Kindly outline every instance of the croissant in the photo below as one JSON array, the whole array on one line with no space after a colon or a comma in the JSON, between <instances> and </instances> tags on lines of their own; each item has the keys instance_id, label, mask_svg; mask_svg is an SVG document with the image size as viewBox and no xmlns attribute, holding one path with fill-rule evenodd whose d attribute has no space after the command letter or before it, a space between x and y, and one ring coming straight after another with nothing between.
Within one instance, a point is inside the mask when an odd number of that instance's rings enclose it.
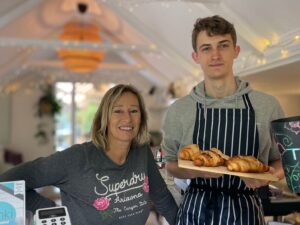
<instances>
[{"instance_id":1,"label":"croissant","mask_svg":"<svg viewBox=\"0 0 300 225\"><path fill-rule=\"evenodd\" d=\"M229 171L242 172L246 172L259 173L266 172L269 170L269 166L268 166L264 164L254 157L252 156L235 156L226 161L227 170L228 169Z\"/></svg>"},{"instance_id":2,"label":"croissant","mask_svg":"<svg viewBox=\"0 0 300 225\"><path fill-rule=\"evenodd\" d=\"M219 154L214 151L210 150L204 150L206 151L202 151L200 154L196 155L195 159L193 161L194 165L197 166L218 167L216 166L219 166L224 165L225 161Z\"/></svg>"},{"instance_id":3,"label":"croissant","mask_svg":"<svg viewBox=\"0 0 300 225\"><path fill-rule=\"evenodd\" d=\"M217 154L226 161L226 159L227 161L230 157L226 155L218 149L216 148L211 148L210 150Z\"/></svg>"},{"instance_id":4,"label":"croissant","mask_svg":"<svg viewBox=\"0 0 300 225\"><path fill-rule=\"evenodd\" d=\"M191 144L189 145L188 145L183 148L179 151L179 158L185 160L192 160L192 156L195 154L199 153L200 151L199 146L196 144Z\"/></svg>"},{"instance_id":5,"label":"croissant","mask_svg":"<svg viewBox=\"0 0 300 225\"><path fill-rule=\"evenodd\" d=\"M193 161L200 155L202 151L199 151L197 152L192 155L191 154L190 160Z\"/></svg>"}]
</instances>

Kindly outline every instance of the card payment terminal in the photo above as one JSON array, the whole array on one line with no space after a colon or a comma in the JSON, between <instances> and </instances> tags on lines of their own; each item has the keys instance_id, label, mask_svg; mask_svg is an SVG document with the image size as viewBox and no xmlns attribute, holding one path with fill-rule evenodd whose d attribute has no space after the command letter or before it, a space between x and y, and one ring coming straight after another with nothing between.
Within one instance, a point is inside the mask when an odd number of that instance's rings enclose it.
<instances>
[{"instance_id":1,"label":"card payment terminal","mask_svg":"<svg viewBox=\"0 0 300 225\"><path fill-rule=\"evenodd\" d=\"M54 225L52 224L59 225L71 225L71 223L68 211L66 207L64 206L59 206L57 207L43 208L36 210L36 212L34 216L34 225Z\"/></svg>"}]
</instances>

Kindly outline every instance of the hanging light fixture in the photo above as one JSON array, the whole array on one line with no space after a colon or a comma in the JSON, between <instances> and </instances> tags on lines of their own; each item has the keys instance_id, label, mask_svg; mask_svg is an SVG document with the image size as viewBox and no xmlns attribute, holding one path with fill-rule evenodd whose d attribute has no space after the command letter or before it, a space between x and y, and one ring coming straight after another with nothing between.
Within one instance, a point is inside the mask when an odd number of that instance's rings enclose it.
<instances>
[{"instance_id":1,"label":"hanging light fixture","mask_svg":"<svg viewBox=\"0 0 300 225\"><path fill-rule=\"evenodd\" d=\"M99 65L99 63L103 61L104 55L103 51L88 49L60 49L58 52L59 57L63 60L65 68L75 72L82 73L90 72L96 69ZM95 24L78 22L74 21L75 22L70 22L64 25L64 31L60 36L60 40L65 41L77 41L98 43L102 43L103 41L100 35L100 28ZM78 10L81 14L85 13L87 9L87 5L79 2L78 6Z\"/></svg>"}]
</instances>

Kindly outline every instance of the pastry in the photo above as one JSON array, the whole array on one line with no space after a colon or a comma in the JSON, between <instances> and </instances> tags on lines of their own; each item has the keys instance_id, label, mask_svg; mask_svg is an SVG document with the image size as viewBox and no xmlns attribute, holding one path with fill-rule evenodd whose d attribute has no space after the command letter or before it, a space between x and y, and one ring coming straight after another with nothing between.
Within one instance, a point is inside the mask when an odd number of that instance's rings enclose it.
<instances>
[{"instance_id":1,"label":"pastry","mask_svg":"<svg viewBox=\"0 0 300 225\"><path fill-rule=\"evenodd\" d=\"M259 173L266 172L269 170L269 166L268 166L264 164L254 157L252 156L236 156L232 157L228 160L226 162L227 169L230 171L241 172L246 172Z\"/></svg>"},{"instance_id":2,"label":"pastry","mask_svg":"<svg viewBox=\"0 0 300 225\"><path fill-rule=\"evenodd\" d=\"M192 160L192 156L195 154L199 153L200 151L199 146L196 144L191 144L189 145L188 145L182 148L179 152L179 158L185 160Z\"/></svg>"},{"instance_id":3,"label":"pastry","mask_svg":"<svg viewBox=\"0 0 300 225\"><path fill-rule=\"evenodd\" d=\"M194 158L193 162L195 166L200 166L215 167L224 165L225 161L219 154L214 151L210 150L204 150L206 151L202 151L200 154L196 155L195 160Z\"/></svg>"}]
</instances>

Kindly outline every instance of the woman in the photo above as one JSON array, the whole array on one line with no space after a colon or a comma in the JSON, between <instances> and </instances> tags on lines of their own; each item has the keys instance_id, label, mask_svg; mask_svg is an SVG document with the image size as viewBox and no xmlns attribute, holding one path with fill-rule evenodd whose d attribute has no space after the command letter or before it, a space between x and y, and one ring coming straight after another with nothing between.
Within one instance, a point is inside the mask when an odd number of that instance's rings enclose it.
<instances>
[{"instance_id":1,"label":"woman","mask_svg":"<svg viewBox=\"0 0 300 225\"><path fill-rule=\"evenodd\" d=\"M149 214L149 199L153 201L159 213L165 217L170 224L174 224L177 210L177 206L171 194L168 190L159 172L148 144L147 115L142 97L135 88L129 85L120 84L110 89L104 96L94 118L92 129L92 142L74 145L67 149L45 158L41 158L12 169L0 176L0 181L15 180L25 180L27 192L27 210L35 211L36 209L56 205L51 201L43 197L34 191L35 188L51 185L58 187L61 191L62 204L68 207L71 220L73 225L126 224L133 224L140 225L145 224Z\"/></svg>"}]
</instances>

